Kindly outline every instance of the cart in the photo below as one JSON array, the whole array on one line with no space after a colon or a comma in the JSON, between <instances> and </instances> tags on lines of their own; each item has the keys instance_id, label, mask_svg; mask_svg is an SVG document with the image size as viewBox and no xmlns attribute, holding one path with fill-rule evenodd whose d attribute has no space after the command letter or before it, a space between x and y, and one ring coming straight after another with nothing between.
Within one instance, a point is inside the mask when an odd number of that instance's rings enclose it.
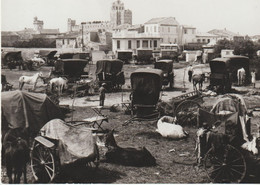
<instances>
[{"instance_id":1,"label":"cart","mask_svg":"<svg viewBox=\"0 0 260 185\"><path fill-rule=\"evenodd\" d=\"M199 91L192 91L173 98L171 100L172 104L174 108L174 116L176 116L177 121L176 121L179 125L184 126L197 126L197 111L201 106L200 107L200 102L201 102L203 97Z\"/></svg>"},{"instance_id":2,"label":"cart","mask_svg":"<svg viewBox=\"0 0 260 185\"><path fill-rule=\"evenodd\" d=\"M219 92L225 93L230 92L233 83L237 82L237 70L243 67L245 69L246 75L246 81L245 79L246 84L249 84L250 82L249 61L248 57L233 55L235 56L230 56L223 58L216 58L210 61L210 68L211 72L210 77L210 87L212 88L216 87Z\"/></svg>"},{"instance_id":3,"label":"cart","mask_svg":"<svg viewBox=\"0 0 260 185\"><path fill-rule=\"evenodd\" d=\"M3 52L1 56L2 61L2 65L7 66L8 66L9 69L14 69L18 66L23 69L25 68L25 64L22 57L22 52L20 51L14 51L10 52Z\"/></svg>"},{"instance_id":4,"label":"cart","mask_svg":"<svg viewBox=\"0 0 260 185\"><path fill-rule=\"evenodd\" d=\"M250 131L251 123L250 118L248 119L246 106L240 97L232 95L219 100L212 108L211 112L199 109L198 121L200 128L197 133L197 140L198 162L203 164L203 166L210 181L214 183L237 183L242 182L246 175L248 175L250 171L256 172L255 176L260 170L251 166L260 162L260 158L256 147L254 148L246 148L247 144L256 142L257 138L251 135L251 129ZM253 160L255 162L249 162Z\"/></svg>"},{"instance_id":5,"label":"cart","mask_svg":"<svg viewBox=\"0 0 260 185\"><path fill-rule=\"evenodd\" d=\"M47 65L52 66L53 66L55 61L56 61L56 58L54 57L57 52L56 50L39 50L39 57L43 58Z\"/></svg>"},{"instance_id":6,"label":"cart","mask_svg":"<svg viewBox=\"0 0 260 185\"><path fill-rule=\"evenodd\" d=\"M55 62L53 74L57 77L66 77L68 80L68 91L70 94L74 93L75 95L80 94L84 95L88 94L94 84L93 79L90 79L88 75L87 68L88 60L80 59L60 59Z\"/></svg>"},{"instance_id":7,"label":"cart","mask_svg":"<svg viewBox=\"0 0 260 185\"><path fill-rule=\"evenodd\" d=\"M130 105L132 118L124 123L124 126L132 121L151 120L158 119L160 115L160 114L157 109L157 104L160 97L160 93L162 86L162 74L163 74L162 70L158 69L156 69L140 68L133 72L130 77L131 81L131 85L132 91L130 97L131 102Z\"/></svg>"},{"instance_id":8,"label":"cart","mask_svg":"<svg viewBox=\"0 0 260 185\"><path fill-rule=\"evenodd\" d=\"M174 85L174 76L173 65L173 61L171 60L159 60L154 63L154 68L157 69L161 69L163 72L163 80L162 84L166 86L167 85L169 84L169 87L172 89Z\"/></svg>"},{"instance_id":9,"label":"cart","mask_svg":"<svg viewBox=\"0 0 260 185\"><path fill-rule=\"evenodd\" d=\"M34 139L30 155L31 157L31 167L33 175L37 182L45 183L52 182L55 177L62 169L64 167L69 165L84 166L91 169L96 169L99 164L99 150L92 133L93 129L89 128L85 126L84 122L75 124L75 122L65 122L59 119L54 119L45 124L41 129L38 136Z\"/></svg>"},{"instance_id":10,"label":"cart","mask_svg":"<svg viewBox=\"0 0 260 185\"><path fill-rule=\"evenodd\" d=\"M99 86L101 86L104 82L106 85L106 89L108 92L120 90L123 84L124 85L125 84L125 80L124 73L122 70L123 66L123 61L116 59L111 59L107 60L101 60L97 61L96 66L96 78L98 82Z\"/></svg>"}]
</instances>

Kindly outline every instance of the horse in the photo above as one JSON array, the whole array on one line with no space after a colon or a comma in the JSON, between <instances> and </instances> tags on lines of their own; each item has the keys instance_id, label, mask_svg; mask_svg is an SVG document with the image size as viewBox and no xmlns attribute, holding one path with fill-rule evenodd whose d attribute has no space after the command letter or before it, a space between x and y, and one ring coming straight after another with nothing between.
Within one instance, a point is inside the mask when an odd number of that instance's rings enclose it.
<instances>
[{"instance_id":1,"label":"horse","mask_svg":"<svg viewBox=\"0 0 260 185\"><path fill-rule=\"evenodd\" d=\"M195 74L192 76L193 84L193 89L197 91L197 84L199 84L199 90L202 90L203 83L205 80L205 74L204 73L202 74Z\"/></svg>"},{"instance_id":2,"label":"horse","mask_svg":"<svg viewBox=\"0 0 260 185\"><path fill-rule=\"evenodd\" d=\"M238 69L237 73L238 85L243 85L245 82L245 75L246 77L245 69L243 68L239 69Z\"/></svg>"},{"instance_id":3,"label":"horse","mask_svg":"<svg viewBox=\"0 0 260 185\"><path fill-rule=\"evenodd\" d=\"M42 72L38 72L40 73L37 73L32 76L21 76L19 79L19 88L21 91L25 83L28 84L33 84L33 90L35 90L38 78L42 78L43 75Z\"/></svg>"},{"instance_id":4,"label":"horse","mask_svg":"<svg viewBox=\"0 0 260 185\"><path fill-rule=\"evenodd\" d=\"M57 87L58 91L58 95L61 95L62 94L62 90L65 89L69 88L68 87L67 82L68 84L68 80L65 78L60 77L58 78L54 78L50 80L49 84L51 92L54 90L54 87Z\"/></svg>"},{"instance_id":5,"label":"horse","mask_svg":"<svg viewBox=\"0 0 260 185\"><path fill-rule=\"evenodd\" d=\"M4 137L3 146L5 160L5 164L8 178L9 178L9 183L20 183L20 179L23 172L24 178L24 183L27 183L26 171L26 167L27 163L29 160L29 150L28 143L25 137L26 133L19 128L15 128L17 129L12 129L8 130ZM13 172L14 174L14 180L13 177Z\"/></svg>"},{"instance_id":6,"label":"horse","mask_svg":"<svg viewBox=\"0 0 260 185\"><path fill-rule=\"evenodd\" d=\"M145 147L139 148L123 148L117 145L113 134L114 130L112 130L105 135L105 145L108 149L109 150L105 153L106 161L111 163L120 164L128 166L134 166L138 167L145 166L155 166L156 164L156 160L151 154Z\"/></svg>"},{"instance_id":7,"label":"horse","mask_svg":"<svg viewBox=\"0 0 260 185\"><path fill-rule=\"evenodd\" d=\"M32 58L31 61L33 61L36 65L37 66L41 66L45 64L46 63L44 59L36 57Z\"/></svg>"}]
</instances>

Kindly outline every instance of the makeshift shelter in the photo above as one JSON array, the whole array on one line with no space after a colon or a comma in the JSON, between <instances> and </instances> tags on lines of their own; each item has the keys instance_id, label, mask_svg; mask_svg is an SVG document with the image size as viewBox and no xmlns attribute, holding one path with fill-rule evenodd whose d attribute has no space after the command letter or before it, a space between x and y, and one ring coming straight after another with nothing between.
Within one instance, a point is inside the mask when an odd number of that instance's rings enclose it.
<instances>
[{"instance_id":1,"label":"makeshift shelter","mask_svg":"<svg viewBox=\"0 0 260 185\"><path fill-rule=\"evenodd\" d=\"M60 110L50 99L46 94L34 93L22 91L16 90L18 91L10 91L1 93L1 97L2 105L1 103L2 119L2 128L12 128L10 129L19 128L29 128L31 134L36 134L42 127L45 124L52 119L57 118L63 119L63 116Z\"/></svg>"}]
</instances>

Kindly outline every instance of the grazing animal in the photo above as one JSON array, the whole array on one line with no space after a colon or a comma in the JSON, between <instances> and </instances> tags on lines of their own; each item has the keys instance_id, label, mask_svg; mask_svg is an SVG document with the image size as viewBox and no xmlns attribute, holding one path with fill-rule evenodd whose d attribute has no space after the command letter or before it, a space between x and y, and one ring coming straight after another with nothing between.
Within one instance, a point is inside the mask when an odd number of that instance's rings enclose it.
<instances>
[{"instance_id":1,"label":"grazing animal","mask_svg":"<svg viewBox=\"0 0 260 185\"><path fill-rule=\"evenodd\" d=\"M203 84L203 83L205 80L205 74L195 74L192 76L193 84L193 89L196 90L197 90L197 84L199 84L199 89L201 92Z\"/></svg>"},{"instance_id":2,"label":"grazing animal","mask_svg":"<svg viewBox=\"0 0 260 185\"><path fill-rule=\"evenodd\" d=\"M105 137L105 145L108 149L108 150L105 155L107 162L108 162L129 166L135 166L139 167L144 166L152 166L156 165L156 161L154 157L151 154L145 147L139 148L122 148L118 146L116 142L113 134L114 130L111 130Z\"/></svg>"},{"instance_id":3,"label":"grazing animal","mask_svg":"<svg viewBox=\"0 0 260 185\"><path fill-rule=\"evenodd\" d=\"M58 90L58 95L61 95L62 94L62 90L69 88L68 87L68 80L65 78L60 77L58 78L54 78L50 80L49 84L51 92L53 91L56 86Z\"/></svg>"},{"instance_id":4,"label":"grazing animal","mask_svg":"<svg viewBox=\"0 0 260 185\"><path fill-rule=\"evenodd\" d=\"M33 90L35 90L38 78L42 78L43 75L42 72L38 72L40 73L37 73L32 76L21 76L19 79L19 88L21 91L25 83L28 84L33 84Z\"/></svg>"},{"instance_id":5,"label":"grazing animal","mask_svg":"<svg viewBox=\"0 0 260 185\"><path fill-rule=\"evenodd\" d=\"M20 183L20 179L23 172L24 175L24 183L27 183L26 170L26 165L29 160L29 148L27 142L24 138L23 132L18 128L19 129L10 129L5 135L3 143L4 151L5 162L7 173L7 175L9 179L9 183ZM13 173L14 175L14 180L13 177Z\"/></svg>"},{"instance_id":6,"label":"grazing animal","mask_svg":"<svg viewBox=\"0 0 260 185\"><path fill-rule=\"evenodd\" d=\"M182 126L178 125L177 125L173 122L175 121L173 117L167 116L163 116L162 118L158 120L157 124L157 128L156 131L162 135L164 137L175 139L180 139L185 138L189 135L188 134L187 132L183 130Z\"/></svg>"},{"instance_id":7,"label":"grazing animal","mask_svg":"<svg viewBox=\"0 0 260 185\"><path fill-rule=\"evenodd\" d=\"M240 68L242 69L238 69L237 73L238 85L243 85L245 83L245 79L246 75L245 70L244 68Z\"/></svg>"}]
</instances>

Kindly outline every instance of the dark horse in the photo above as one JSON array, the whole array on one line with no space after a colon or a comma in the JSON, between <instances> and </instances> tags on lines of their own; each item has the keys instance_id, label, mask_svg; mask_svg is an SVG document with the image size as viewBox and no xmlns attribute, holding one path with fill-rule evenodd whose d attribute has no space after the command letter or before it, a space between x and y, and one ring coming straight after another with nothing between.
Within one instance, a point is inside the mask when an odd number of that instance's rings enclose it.
<instances>
[{"instance_id":1,"label":"dark horse","mask_svg":"<svg viewBox=\"0 0 260 185\"><path fill-rule=\"evenodd\" d=\"M193 89L197 91L197 84L199 84L199 89L201 92L203 84L203 83L205 80L205 74L195 74L192 76L193 84Z\"/></svg>"},{"instance_id":2,"label":"dark horse","mask_svg":"<svg viewBox=\"0 0 260 185\"><path fill-rule=\"evenodd\" d=\"M5 162L7 173L9 179L9 183L20 183L20 179L23 172L24 175L24 183L27 183L26 172L26 165L29 160L29 150L28 143L25 138L25 134L26 135L22 129L16 128L17 129L12 129L8 130L4 137L3 146L4 152ZM14 181L13 178L13 172L14 174Z\"/></svg>"},{"instance_id":3,"label":"dark horse","mask_svg":"<svg viewBox=\"0 0 260 185\"><path fill-rule=\"evenodd\" d=\"M108 150L105 155L106 157L106 161L108 162L129 166L135 166L139 167L144 166L152 166L156 165L156 161L154 157L151 154L145 147L141 148L122 148L118 146L113 135L113 131L112 129L105 137L105 145L108 149Z\"/></svg>"}]
</instances>

